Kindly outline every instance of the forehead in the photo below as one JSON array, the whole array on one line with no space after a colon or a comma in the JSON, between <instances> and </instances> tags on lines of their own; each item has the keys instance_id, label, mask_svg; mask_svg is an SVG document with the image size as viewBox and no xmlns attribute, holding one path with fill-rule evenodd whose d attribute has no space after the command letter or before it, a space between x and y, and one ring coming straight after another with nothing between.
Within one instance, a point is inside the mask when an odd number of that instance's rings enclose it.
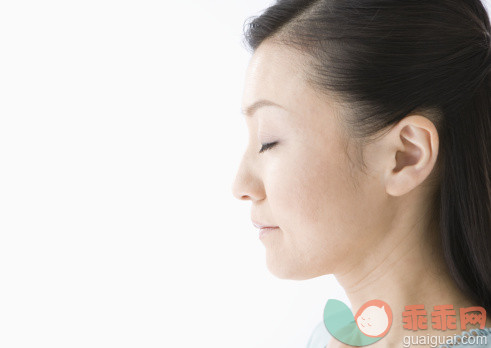
<instances>
[{"instance_id":1,"label":"forehead","mask_svg":"<svg viewBox=\"0 0 491 348\"><path fill-rule=\"evenodd\" d=\"M305 63L305 58L298 52L283 45L266 40L258 47L252 56L247 69L246 74L242 106L245 108L260 99L267 99L286 107L295 103L295 97L297 97L305 86L303 70Z\"/></svg>"}]
</instances>

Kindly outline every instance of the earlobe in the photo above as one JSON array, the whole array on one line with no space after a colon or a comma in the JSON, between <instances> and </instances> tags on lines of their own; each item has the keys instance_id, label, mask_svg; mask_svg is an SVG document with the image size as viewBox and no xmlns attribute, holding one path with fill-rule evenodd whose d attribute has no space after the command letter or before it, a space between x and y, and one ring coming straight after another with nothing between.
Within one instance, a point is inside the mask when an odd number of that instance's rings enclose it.
<instances>
[{"instance_id":1,"label":"earlobe","mask_svg":"<svg viewBox=\"0 0 491 348\"><path fill-rule=\"evenodd\" d=\"M393 146L390 155L394 157L391 161L391 167L387 174L386 181L386 189L387 193L393 196L401 196L415 188L425 180L434 168L438 152L438 136L437 131L433 123L425 117L419 116L408 116L399 122L399 123L389 134Z\"/></svg>"}]
</instances>

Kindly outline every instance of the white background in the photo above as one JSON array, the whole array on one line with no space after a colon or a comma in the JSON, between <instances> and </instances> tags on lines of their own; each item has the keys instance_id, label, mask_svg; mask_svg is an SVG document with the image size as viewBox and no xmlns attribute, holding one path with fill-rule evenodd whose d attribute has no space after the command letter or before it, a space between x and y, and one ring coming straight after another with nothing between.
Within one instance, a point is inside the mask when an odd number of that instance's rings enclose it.
<instances>
[{"instance_id":1,"label":"white background","mask_svg":"<svg viewBox=\"0 0 491 348\"><path fill-rule=\"evenodd\" d=\"M304 348L314 326L322 320L323 306L330 297L350 303L332 275L304 281L279 280L266 270L264 248L250 220L250 202L237 201L232 195L231 186L247 141L247 129L240 113L244 74L250 55L242 43L242 26L246 17L259 14L270 2L257 0L157 1L140 0L30 1L0 1L0 347L137 347Z\"/></svg>"}]
</instances>

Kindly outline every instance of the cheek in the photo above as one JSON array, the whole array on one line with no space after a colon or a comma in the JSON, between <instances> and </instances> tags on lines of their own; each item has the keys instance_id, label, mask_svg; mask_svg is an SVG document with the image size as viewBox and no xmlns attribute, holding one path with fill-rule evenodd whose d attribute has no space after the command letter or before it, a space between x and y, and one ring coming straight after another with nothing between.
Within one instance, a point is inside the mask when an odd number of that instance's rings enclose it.
<instances>
[{"instance_id":1,"label":"cheek","mask_svg":"<svg viewBox=\"0 0 491 348\"><path fill-rule=\"evenodd\" d=\"M311 148L290 150L285 158L277 157L265 183L268 200L274 220L284 231L284 240L291 250L307 264L318 269L333 271L344 266L339 262L347 255L355 253L360 254L372 243L373 236L368 227L373 216L374 209L370 191L366 189L368 182L355 171L343 149L329 149L326 144L321 152ZM355 185L355 179L359 186Z\"/></svg>"},{"instance_id":2,"label":"cheek","mask_svg":"<svg viewBox=\"0 0 491 348\"><path fill-rule=\"evenodd\" d=\"M290 229L291 233L297 234L303 238L308 237L318 238L317 233L321 236L334 235L329 231L338 231L345 232L347 225L354 223L352 212L347 207L353 208L359 198L358 192L353 185L349 171L349 167L343 155L329 156L325 155L330 151L315 152L310 149L304 152L300 149L289 153L288 157L277 161L269 179L266 193L273 213L279 224L283 222L286 228Z\"/></svg>"}]
</instances>

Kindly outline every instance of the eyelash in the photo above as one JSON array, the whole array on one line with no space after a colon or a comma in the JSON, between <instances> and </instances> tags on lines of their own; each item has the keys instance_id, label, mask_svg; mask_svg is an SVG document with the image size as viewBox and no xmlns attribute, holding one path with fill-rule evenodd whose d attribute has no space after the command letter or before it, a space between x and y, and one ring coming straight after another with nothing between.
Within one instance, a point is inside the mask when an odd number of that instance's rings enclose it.
<instances>
[{"instance_id":1,"label":"eyelash","mask_svg":"<svg viewBox=\"0 0 491 348\"><path fill-rule=\"evenodd\" d=\"M262 146L259 152L260 153L261 153L269 149L270 149L275 146L278 142L276 141L277 142L265 143L267 144L262 144Z\"/></svg>"}]
</instances>

